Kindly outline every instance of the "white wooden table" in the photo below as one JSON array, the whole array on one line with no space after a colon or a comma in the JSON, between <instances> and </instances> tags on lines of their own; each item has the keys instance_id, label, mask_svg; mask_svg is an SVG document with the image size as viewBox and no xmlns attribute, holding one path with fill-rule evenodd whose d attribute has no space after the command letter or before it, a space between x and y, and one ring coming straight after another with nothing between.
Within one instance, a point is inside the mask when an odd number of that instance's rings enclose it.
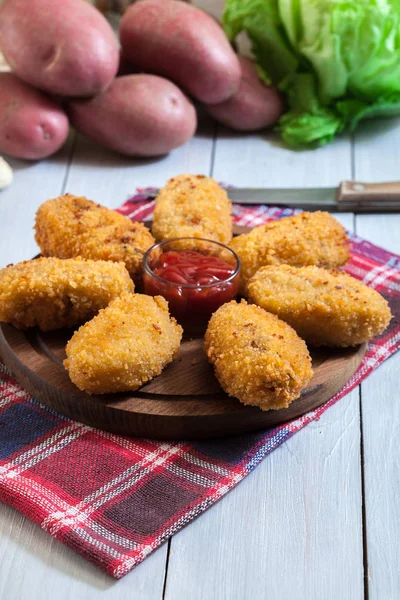
<instances>
[{"instance_id":1,"label":"white wooden table","mask_svg":"<svg viewBox=\"0 0 400 600\"><path fill-rule=\"evenodd\" d=\"M0 504L0 600L79 600L85 598L160 600L276 600L387 600L400 598L400 443L400 413L399 394L400 356L390 358L366 382L267 457L237 488L157 551L118 583L113 581L9 507ZM161 185L170 177L183 172L211 174L218 180L241 186L334 186L342 179L354 178L367 181L400 179L400 120L364 125L354 138L344 137L324 148L304 153L285 150L273 136L233 134L217 128L204 117L195 139L165 158L153 161L124 159L80 139L71 138L67 147L52 159L35 164L11 161L16 170L14 185L0 194L0 266L32 257L37 251L32 230L36 208L45 200L65 192L84 195L110 207L118 207L138 186ZM347 228L384 247L400 253L400 215L356 216L347 213L339 217Z\"/></svg>"}]
</instances>

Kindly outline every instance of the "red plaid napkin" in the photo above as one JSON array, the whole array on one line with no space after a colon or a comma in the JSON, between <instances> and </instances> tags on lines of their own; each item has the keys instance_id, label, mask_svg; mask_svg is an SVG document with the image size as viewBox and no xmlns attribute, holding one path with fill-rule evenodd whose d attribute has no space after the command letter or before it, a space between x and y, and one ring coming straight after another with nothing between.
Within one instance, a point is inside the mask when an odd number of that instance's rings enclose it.
<instances>
[{"instance_id":1,"label":"red plaid napkin","mask_svg":"<svg viewBox=\"0 0 400 600\"><path fill-rule=\"evenodd\" d=\"M0 499L16 508L55 537L116 578L122 577L173 534L213 504L239 482L269 453L312 420L318 419L323 412L358 384L399 347L400 331L400 258L353 235L352 259L345 269L351 274L376 289L388 299L395 317L386 332L372 342L360 368L342 391L320 408L302 417L271 430L229 439L193 442L161 442L109 434L70 420L41 405L18 385L4 366L0 362ZM234 205L235 221L241 225L256 226L268 220L290 215L294 211L262 207L243 207ZM119 211L137 220L150 218L154 204L147 201L145 191L127 202Z\"/></svg>"}]
</instances>

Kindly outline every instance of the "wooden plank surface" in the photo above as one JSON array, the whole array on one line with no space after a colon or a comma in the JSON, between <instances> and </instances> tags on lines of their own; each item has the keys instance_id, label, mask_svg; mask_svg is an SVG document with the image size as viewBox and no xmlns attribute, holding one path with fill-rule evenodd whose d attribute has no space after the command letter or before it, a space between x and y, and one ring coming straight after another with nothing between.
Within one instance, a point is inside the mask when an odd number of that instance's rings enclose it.
<instances>
[{"instance_id":1,"label":"wooden plank surface","mask_svg":"<svg viewBox=\"0 0 400 600\"><path fill-rule=\"evenodd\" d=\"M366 541L367 550L366 555L368 596L370 600L382 600L398 598L400 591L400 506L399 502L400 478L400 448L399 444L400 426L399 382L400 370L399 356L393 356L362 384L362 414L364 489ZM376 122L364 124L356 135L354 158L355 176L360 181L399 180L400 142L400 118L382 123ZM392 215L362 215L356 217L356 229L358 234L391 251L400 254L400 214Z\"/></svg>"},{"instance_id":2,"label":"wooden plank surface","mask_svg":"<svg viewBox=\"0 0 400 600\"><path fill-rule=\"evenodd\" d=\"M319 421L313 423L286 442L263 461L251 475L204 515L172 539L165 600L187 599L194 600L212 599L225 600L307 600L361 600L363 596L361 509L358 394L356 390L326 412Z\"/></svg>"}]
</instances>

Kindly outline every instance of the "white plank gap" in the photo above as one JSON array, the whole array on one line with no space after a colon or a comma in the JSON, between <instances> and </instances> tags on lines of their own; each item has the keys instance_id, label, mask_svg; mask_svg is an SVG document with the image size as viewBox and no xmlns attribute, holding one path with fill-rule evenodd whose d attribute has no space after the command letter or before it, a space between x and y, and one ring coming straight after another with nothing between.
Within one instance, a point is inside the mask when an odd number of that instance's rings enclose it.
<instances>
[{"instance_id":1,"label":"white plank gap","mask_svg":"<svg viewBox=\"0 0 400 600\"><path fill-rule=\"evenodd\" d=\"M400 399L399 388L400 364L398 355L389 359L361 385L362 412L363 460L366 544L367 548L367 569L369 600L395 599L399 597L400 583L400 505L398 500L400 491L400 450L398 441L400 433ZM355 176L357 180L369 182L399 180L400 142L400 118L363 124L355 138ZM400 214L358 215L356 219L356 230L359 235L393 252L400 254Z\"/></svg>"}]
</instances>

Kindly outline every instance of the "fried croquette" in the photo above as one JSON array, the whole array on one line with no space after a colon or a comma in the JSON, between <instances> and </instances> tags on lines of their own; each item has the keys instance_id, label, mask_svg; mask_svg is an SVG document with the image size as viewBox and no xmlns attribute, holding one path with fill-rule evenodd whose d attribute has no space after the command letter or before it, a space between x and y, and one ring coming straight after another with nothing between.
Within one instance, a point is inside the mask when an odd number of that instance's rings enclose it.
<instances>
[{"instance_id":1,"label":"fried croquette","mask_svg":"<svg viewBox=\"0 0 400 600\"><path fill-rule=\"evenodd\" d=\"M250 233L240 235L231 241L230 246L240 258L242 266L241 270L242 282L246 282L260 267L267 265L289 264L298 267L309 265L314 265L329 268L339 267L347 262L349 258L349 245L345 230L341 224L327 212L304 212L297 215L276 220L255 228Z\"/></svg>"},{"instance_id":2,"label":"fried croquette","mask_svg":"<svg viewBox=\"0 0 400 600\"><path fill-rule=\"evenodd\" d=\"M26 328L36 326L45 331L81 324L96 315L100 309L104 308L124 291L133 292L134 285L123 263L79 259L37 258L39 259L23 262L0 270L0 321L10 323L19 328Z\"/></svg>"},{"instance_id":3,"label":"fried croquette","mask_svg":"<svg viewBox=\"0 0 400 600\"><path fill-rule=\"evenodd\" d=\"M200 175L180 175L169 180L164 188L160 190L156 200L153 221L152 232L158 241L181 237L189 237L204 238L227 244L232 239L232 227L231 204L226 192L218 184L214 179Z\"/></svg>"},{"instance_id":4,"label":"fried croquette","mask_svg":"<svg viewBox=\"0 0 400 600\"><path fill-rule=\"evenodd\" d=\"M205 350L209 360L214 366L217 379L226 393L239 399L242 403L259 407L263 410L287 408L292 401L300 396L301 391L312 377L311 358L305 343L292 328L275 316L254 305L249 305L243 300L240 304L233 301L222 306L211 317L205 336Z\"/></svg>"},{"instance_id":5,"label":"fried croquette","mask_svg":"<svg viewBox=\"0 0 400 600\"><path fill-rule=\"evenodd\" d=\"M115 262L124 262L129 272L132 276L141 269L141 265L144 252L156 242L149 230L141 223L133 222L128 218L116 212L83 197L68 194L47 201L40 206L36 215L35 238L44 256L54 256L60 258L74 258L78 256L85 258L97 260L107 260Z\"/></svg>"},{"instance_id":6,"label":"fried croquette","mask_svg":"<svg viewBox=\"0 0 400 600\"><path fill-rule=\"evenodd\" d=\"M391 314L387 301L375 290L370 288L348 274L337 271L330 271L314 266L298 268L286 265L264 267L257 271L247 284L246 291L249 300L290 324L307 343L316 346L336 346L341 347L354 346L367 341L384 330L390 322Z\"/></svg>"},{"instance_id":7,"label":"fried croquette","mask_svg":"<svg viewBox=\"0 0 400 600\"><path fill-rule=\"evenodd\" d=\"M134 390L161 373L165 366L172 361L178 352L183 330L169 314L168 305L164 298L159 296L153 297L137 294L124 293L95 317L84 325L73 335L66 348L67 358L64 363L72 382L80 389L90 394L100 394Z\"/></svg>"}]
</instances>

